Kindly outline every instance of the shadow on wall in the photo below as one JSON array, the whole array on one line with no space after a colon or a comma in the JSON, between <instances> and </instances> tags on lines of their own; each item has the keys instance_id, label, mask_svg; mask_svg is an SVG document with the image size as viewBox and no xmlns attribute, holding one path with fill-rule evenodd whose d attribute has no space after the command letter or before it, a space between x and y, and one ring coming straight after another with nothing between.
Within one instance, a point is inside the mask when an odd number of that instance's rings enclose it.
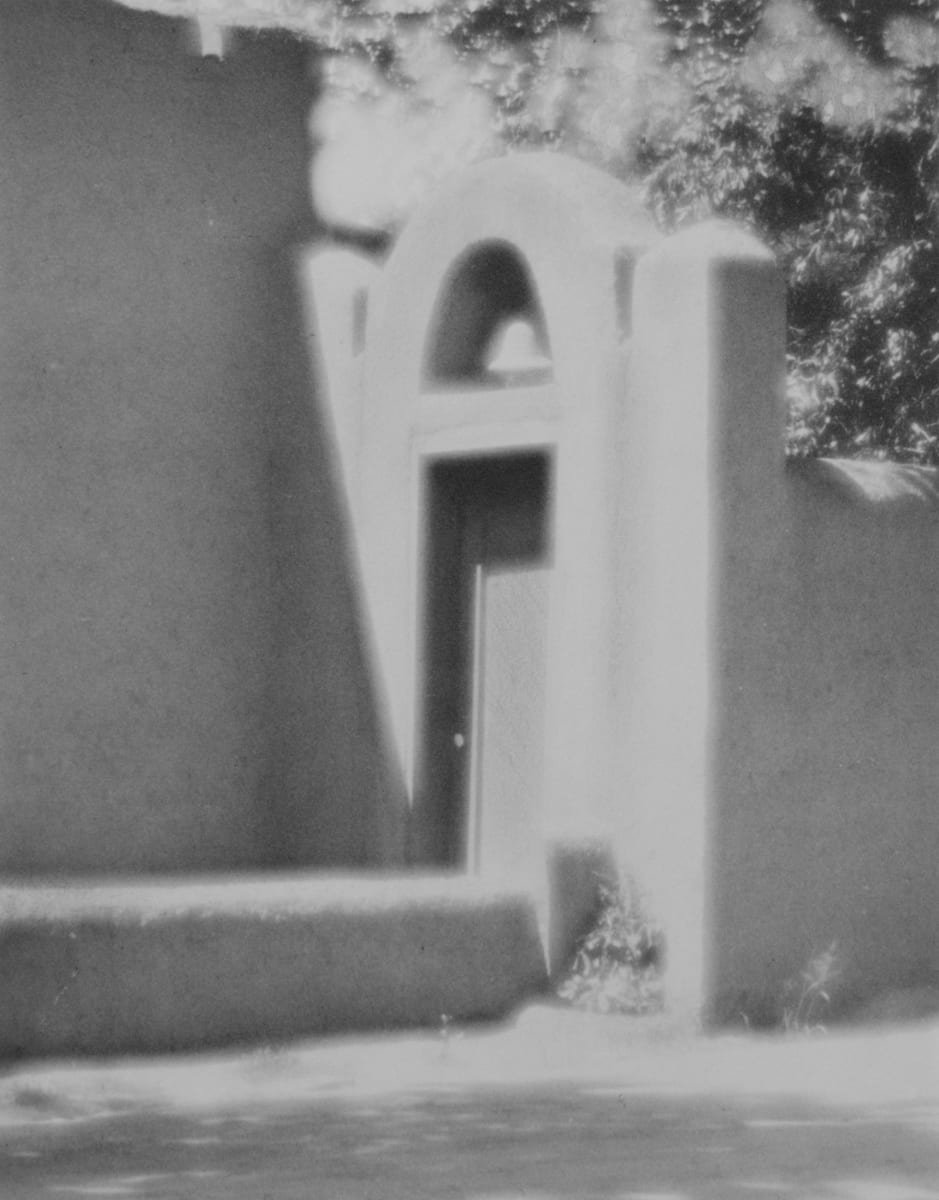
<instances>
[{"instance_id":1,"label":"shadow on wall","mask_svg":"<svg viewBox=\"0 0 939 1200\"><path fill-rule=\"evenodd\" d=\"M369 662L364 616L355 579L354 551L328 419L323 410L304 347L295 258L287 251L269 259L270 282L264 339L276 367L278 388L270 388L270 516L274 547L275 653L270 710L274 725L268 794L274 797L271 855L274 862L341 866L399 863L403 845L404 786L394 780L390 749L383 751L376 681ZM301 239L291 237L284 242L295 250Z\"/></svg>"},{"instance_id":2,"label":"shadow on wall","mask_svg":"<svg viewBox=\"0 0 939 1200\"><path fill-rule=\"evenodd\" d=\"M403 845L404 784L397 779L390 751L383 748L376 679L369 662L364 616L354 574L354 553L332 437L306 339L296 261L301 248L324 240L353 239L375 254L387 245L380 236L323 224L311 210L309 114L320 93L308 51L287 34L267 32L265 39L293 64L300 58L309 89L301 110L277 115L295 140L290 176L276 179L278 196L292 196L293 217L278 228L257 260L257 305L245 314L238 345L245 359L239 370L253 375L258 404L265 414L268 445L268 518L272 549L273 657L268 696L269 754L266 780L261 789L266 858L271 864L326 867L385 866L400 862ZM268 173L263 160L250 168L260 177ZM241 34L241 45L252 43L251 34Z\"/></svg>"},{"instance_id":3,"label":"shadow on wall","mask_svg":"<svg viewBox=\"0 0 939 1200\"><path fill-rule=\"evenodd\" d=\"M266 707L269 724L267 772L259 793L263 810L261 854L270 865L332 867L397 865L403 853L404 785L397 780L391 752L383 747L375 677L369 662L364 616L356 583L349 519L342 500L338 465L303 322L297 258L301 248L324 241L353 239L375 254L385 248L384 239L323 224L311 211L309 189L311 147L307 136L309 107L318 101L317 83L312 82L302 110L288 114L295 144L289 180L281 174L276 185L279 196L292 196L293 217L269 236L255 263L257 303L244 313L238 337L239 374L251 379L259 408L264 412L268 455L266 513L271 542L273 654ZM264 37L291 62L311 56L289 34L267 33ZM260 177L268 172L266 163L256 162L251 169ZM317 77L306 60L302 69L308 81ZM234 63L237 70L238 39L234 39ZM253 39L241 34L242 47Z\"/></svg>"}]
</instances>

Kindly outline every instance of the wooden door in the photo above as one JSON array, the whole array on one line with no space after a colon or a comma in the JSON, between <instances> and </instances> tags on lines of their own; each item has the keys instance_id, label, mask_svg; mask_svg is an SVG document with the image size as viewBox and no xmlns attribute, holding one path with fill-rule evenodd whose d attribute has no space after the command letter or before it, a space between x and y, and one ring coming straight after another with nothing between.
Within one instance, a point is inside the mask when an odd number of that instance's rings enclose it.
<instances>
[{"instance_id":1,"label":"wooden door","mask_svg":"<svg viewBox=\"0 0 939 1200\"><path fill-rule=\"evenodd\" d=\"M425 641L420 748L414 846L417 861L504 875L515 875L522 855L536 848L541 783L549 542L548 518L549 464L545 455L529 454L438 462L430 470L427 498L429 510L425 584Z\"/></svg>"}]
</instances>

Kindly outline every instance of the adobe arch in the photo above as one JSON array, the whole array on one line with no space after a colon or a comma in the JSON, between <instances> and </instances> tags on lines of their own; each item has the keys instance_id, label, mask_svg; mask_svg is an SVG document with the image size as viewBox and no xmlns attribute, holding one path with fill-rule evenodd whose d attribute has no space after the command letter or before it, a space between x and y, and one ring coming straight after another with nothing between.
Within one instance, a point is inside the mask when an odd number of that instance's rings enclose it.
<instances>
[{"instance_id":1,"label":"adobe arch","mask_svg":"<svg viewBox=\"0 0 939 1200\"><path fill-rule=\"evenodd\" d=\"M555 578L552 586L548 695L549 792L586 794L606 786L602 757L594 753L609 650L610 592L599 581L609 557L613 461L609 450L621 380L621 347L629 332L632 266L656 234L635 193L588 165L549 153L507 157L475 166L414 216L369 288L356 452L345 457L355 465L350 487L363 579L392 734L408 784L413 789L424 482L428 463L441 456L507 453L538 448L551 457ZM471 330L469 356L461 358L440 321L468 314L460 305L461 264L475 261L492 287L495 313L528 310L552 359L552 380L544 385L493 392L473 384L474 358L489 328ZM450 347L438 365L453 368L446 389L428 366L443 344ZM564 808L545 794L547 821ZM513 278L492 269L501 263Z\"/></svg>"},{"instance_id":2,"label":"adobe arch","mask_svg":"<svg viewBox=\"0 0 939 1200\"><path fill-rule=\"evenodd\" d=\"M784 371L784 293L771 255L740 231L711 224L658 242L633 193L590 168L555 155L514 156L476 167L416 215L383 268L346 262L348 311L369 291L362 358L324 349L375 652L393 736L413 802L427 480L439 463L507 456L549 464L552 565L547 608L543 795L538 844L613 832L616 846L638 861L669 939L669 994L694 1008L714 989L712 949L722 938L711 871L729 762L721 718L730 652L742 635L729 616L772 552L783 479L778 466ZM467 317L462 269L478 257L494 286L500 261L525 286L493 297L497 313L534 312L550 357L550 377L509 388L487 387L478 370L487 327L485 302L468 325L469 348L440 323ZM319 306L341 333L343 303ZM334 258L315 267L321 284L337 264Z\"/></svg>"},{"instance_id":3,"label":"adobe arch","mask_svg":"<svg viewBox=\"0 0 939 1200\"><path fill-rule=\"evenodd\" d=\"M520 154L478 164L440 193L409 222L371 290L366 341L366 411L379 403L389 425L401 429L425 388L420 375L426 343L437 319L437 306L447 278L471 249L487 245L509 247L527 268L542 308L560 384L579 381L579 371L615 346L628 323L629 263L656 235L636 193L593 167L558 154ZM393 380L380 378L393 368Z\"/></svg>"},{"instance_id":4,"label":"adobe arch","mask_svg":"<svg viewBox=\"0 0 939 1200\"><path fill-rule=\"evenodd\" d=\"M603 833L620 799L614 762L620 741L611 662L619 642L621 443L634 266L657 235L635 192L587 165L553 153L509 156L474 166L417 212L382 267L347 251L320 251L309 267L316 304L316 320L371 636L375 674L412 815L422 816L418 774L428 508L435 466L511 459L544 492L552 564L546 594L543 735L543 787L533 845ZM487 346L500 323L519 314L529 321L550 371L496 388L483 372Z\"/></svg>"}]
</instances>

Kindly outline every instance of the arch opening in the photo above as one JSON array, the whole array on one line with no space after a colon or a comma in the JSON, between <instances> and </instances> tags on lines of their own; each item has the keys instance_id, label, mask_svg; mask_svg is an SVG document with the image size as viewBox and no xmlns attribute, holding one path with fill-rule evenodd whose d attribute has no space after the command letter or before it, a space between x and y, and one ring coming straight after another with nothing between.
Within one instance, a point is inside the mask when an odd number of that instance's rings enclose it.
<instances>
[{"instance_id":1,"label":"arch opening","mask_svg":"<svg viewBox=\"0 0 939 1200\"><path fill-rule=\"evenodd\" d=\"M529 266L517 249L507 242L489 241L470 247L454 264L444 281L435 305L425 352L422 375L425 386L450 386L469 383L479 386L499 386L502 379L489 367L502 333L512 321L530 327L538 372L549 377L551 352L546 322Z\"/></svg>"}]
</instances>

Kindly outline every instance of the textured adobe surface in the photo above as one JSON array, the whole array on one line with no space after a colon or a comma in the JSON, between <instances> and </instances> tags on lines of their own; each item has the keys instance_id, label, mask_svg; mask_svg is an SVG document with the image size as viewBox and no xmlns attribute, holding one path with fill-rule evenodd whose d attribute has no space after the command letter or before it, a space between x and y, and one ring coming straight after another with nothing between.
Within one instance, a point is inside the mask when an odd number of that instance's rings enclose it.
<instances>
[{"instance_id":1,"label":"textured adobe surface","mask_svg":"<svg viewBox=\"0 0 939 1200\"><path fill-rule=\"evenodd\" d=\"M545 984L545 965L533 906L527 897L456 877L293 876L272 880L247 877L207 881L160 881L146 885L22 885L0 889L0 1056L100 1054L179 1049L346 1030L415 1025L439 1026L443 1016L458 1020L498 1018Z\"/></svg>"}]
</instances>

